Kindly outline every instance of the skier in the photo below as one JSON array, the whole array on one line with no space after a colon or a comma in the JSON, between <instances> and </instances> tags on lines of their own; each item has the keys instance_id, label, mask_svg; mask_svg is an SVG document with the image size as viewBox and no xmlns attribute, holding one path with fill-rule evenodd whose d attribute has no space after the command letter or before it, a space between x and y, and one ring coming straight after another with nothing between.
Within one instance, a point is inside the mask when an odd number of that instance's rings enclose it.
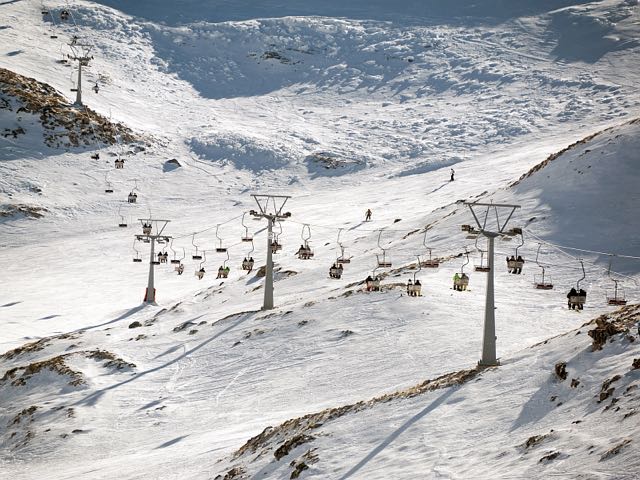
<instances>
[{"instance_id":1,"label":"skier","mask_svg":"<svg viewBox=\"0 0 640 480\"><path fill-rule=\"evenodd\" d=\"M371 220L372 215L372 211L369 209L367 209L365 216L365 221L367 222Z\"/></svg>"},{"instance_id":2,"label":"skier","mask_svg":"<svg viewBox=\"0 0 640 480\"><path fill-rule=\"evenodd\" d=\"M406 291L409 296L412 296L413 292L413 284L411 279L409 279L407 284Z\"/></svg>"},{"instance_id":3,"label":"skier","mask_svg":"<svg viewBox=\"0 0 640 480\"><path fill-rule=\"evenodd\" d=\"M455 172L453 168L451 168L450 175L450 180L451 182L454 181L454 176Z\"/></svg>"}]
</instances>

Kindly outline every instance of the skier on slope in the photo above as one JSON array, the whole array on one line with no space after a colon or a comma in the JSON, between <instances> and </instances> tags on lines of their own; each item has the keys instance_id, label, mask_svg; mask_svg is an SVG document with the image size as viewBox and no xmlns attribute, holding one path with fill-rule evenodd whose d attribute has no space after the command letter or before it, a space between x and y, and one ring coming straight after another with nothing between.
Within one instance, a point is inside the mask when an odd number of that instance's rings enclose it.
<instances>
[{"instance_id":1,"label":"skier on slope","mask_svg":"<svg viewBox=\"0 0 640 480\"><path fill-rule=\"evenodd\" d=\"M365 221L367 222L371 220L372 215L372 211L369 209L367 209L365 216Z\"/></svg>"},{"instance_id":2,"label":"skier on slope","mask_svg":"<svg viewBox=\"0 0 640 480\"><path fill-rule=\"evenodd\" d=\"M450 173L450 180L451 182L455 180L454 179L455 172L453 168L451 168Z\"/></svg>"}]
</instances>

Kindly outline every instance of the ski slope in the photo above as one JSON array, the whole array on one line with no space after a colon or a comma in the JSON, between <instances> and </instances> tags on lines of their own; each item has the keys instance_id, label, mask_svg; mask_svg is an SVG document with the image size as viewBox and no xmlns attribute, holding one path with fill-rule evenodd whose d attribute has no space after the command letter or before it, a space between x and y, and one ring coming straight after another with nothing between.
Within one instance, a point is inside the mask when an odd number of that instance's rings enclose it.
<instances>
[{"instance_id":1,"label":"ski slope","mask_svg":"<svg viewBox=\"0 0 640 480\"><path fill-rule=\"evenodd\" d=\"M524 228L524 274L507 274L504 257L513 254L520 238L496 241L496 306L498 353L505 366L482 374L480 382L377 408L329 426L317 445L321 462L300 474L306 478L547 478L537 459L521 462L515 454L484 461L561 423L566 432L573 428L557 412L546 418L526 400L539 388L546 392L553 362L586 348L587 338L569 333L550 343L531 347L613 309L605 298L617 278L630 304L638 301L640 241L635 224L639 199L637 62L638 2L556 2L489 4L481 11L469 1L457 12L436 3L401 2L393 11L385 4L255 5L221 2L204 14L199 2L100 2L73 2L71 22L61 23L56 16L65 3L46 2L52 15L42 16L40 2L26 0L0 5L0 66L51 85L71 100L75 68L58 63L72 34L92 43L94 58L85 72L84 101L94 110L133 129L144 141L144 152L127 145L96 145L66 151L46 146L36 126L17 138L0 137L1 204L46 208L43 218L0 217L2 353L35 341L35 345L0 357L4 377L0 382L0 472L10 478L222 478L235 463L230 456L250 438L289 419L407 389L427 379L476 366L481 347L486 274L473 271L485 242L466 238L459 225L474 222L462 199L521 204L509 224ZM265 263L266 225L242 214L255 207L250 193L290 194L286 208L293 216L282 224L283 251L276 256L275 311L262 313L262 279L239 269L251 246L239 238L251 232L257 268ZM148 245L133 242L143 217L171 219L166 233L175 239L168 254L184 257L185 273L178 277L170 264L156 267L157 305L141 305L148 272ZM571 478L582 472L607 472L594 457L567 451L574 434L561 433L553 473ZM636 416L614 424L603 423L575 434L603 451L638 431ZM620 336L589 385L590 392L609 375L627 370L639 349ZM389 434L384 422L399 426L430 403L438 424L416 421L389 450L368 456ZM248 478L290 478L289 466L258 461L241 458ZM362 282L375 268L381 245L393 262L380 292L364 292ZM581 278L583 260L588 301L581 313L567 310L565 292ZM351 259L341 280L329 279L327 270L338 254L338 235ZM450 278L465 262L469 253L470 291L453 292ZM616 460L619 475L638 472L633 441ZM554 281L553 291L533 289L539 244L539 262ZM306 224L315 258L304 262L294 257ZM213 278L226 255L214 253L220 239L230 251L228 280ZM22 124L17 113L0 109L0 131ZM204 279L195 277L194 244L206 252ZM423 297L407 298L404 284L415 276L423 283ZM416 271L415 264L429 254L444 260L438 269ZM508 427L520 410L530 416L515 437ZM569 405L579 413L595 407L586 393ZM117 155L127 160L123 171L112 168ZM537 164L578 142L536 171ZM494 438L481 449L473 448L490 433ZM363 222L366 208L373 209L373 221ZM625 389L638 375L625 372ZM144 261L134 264L132 243ZM125 202L135 188L138 204ZM504 398L504 409L489 408ZM182 167L166 165L174 157Z\"/></svg>"}]
</instances>

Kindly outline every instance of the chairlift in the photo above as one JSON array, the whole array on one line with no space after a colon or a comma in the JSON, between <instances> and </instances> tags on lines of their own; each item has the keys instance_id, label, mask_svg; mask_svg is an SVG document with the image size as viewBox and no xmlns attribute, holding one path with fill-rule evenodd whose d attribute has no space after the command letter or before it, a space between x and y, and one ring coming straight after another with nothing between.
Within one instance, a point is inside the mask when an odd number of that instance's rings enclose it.
<instances>
[{"instance_id":1,"label":"chairlift","mask_svg":"<svg viewBox=\"0 0 640 480\"><path fill-rule=\"evenodd\" d=\"M381 260L380 255L376 254L377 264L378 268L388 268L392 266L392 262L386 257L386 249L384 249L381 245L381 236L383 232L383 228L379 231L378 242L378 247L381 249L382 253L382 258Z\"/></svg>"},{"instance_id":2,"label":"chairlift","mask_svg":"<svg viewBox=\"0 0 640 480\"><path fill-rule=\"evenodd\" d=\"M525 261L523 257L519 255L518 251L520 247L524 246L524 239L522 229L517 227L515 227L510 231L515 232L521 236L521 242L515 249L515 255L507 258L507 265L509 273L517 274L521 274Z\"/></svg>"},{"instance_id":3,"label":"chairlift","mask_svg":"<svg viewBox=\"0 0 640 480\"><path fill-rule=\"evenodd\" d=\"M282 250L282 245L279 241L280 237L281 236L283 231L281 222L279 221L278 220L279 232L277 233L273 232L273 239L271 242L270 246L272 254L276 254L280 251Z\"/></svg>"},{"instance_id":4,"label":"chairlift","mask_svg":"<svg viewBox=\"0 0 640 480\"><path fill-rule=\"evenodd\" d=\"M223 238L219 237L218 232L220 225L219 223L217 226L216 224L216 234L215 232L216 237L218 240L218 247L215 249L217 253L223 253L227 252L227 248L222 246L222 239Z\"/></svg>"},{"instance_id":5,"label":"chairlift","mask_svg":"<svg viewBox=\"0 0 640 480\"><path fill-rule=\"evenodd\" d=\"M202 260L203 256L199 254L198 250L198 246L194 243L195 241L195 232L192 237L192 244L195 248L195 254L191 256L193 260Z\"/></svg>"},{"instance_id":6,"label":"chairlift","mask_svg":"<svg viewBox=\"0 0 640 480\"><path fill-rule=\"evenodd\" d=\"M546 268L538 262L540 251L542 245L540 242L536 255L535 263L541 268L541 274L537 275L534 275L534 288L541 290L549 290L553 289L553 285L551 277L548 275L546 275Z\"/></svg>"},{"instance_id":7,"label":"chairlift","mask_svg":"<svg viewBox=\"0 0 640 480\"><path fill-rule=\"evenodd\" d=\"M200 280L203 278L205 273L204 264L206 261L206 251L203 251L204 256L200 256L199 260L200 259L203 259L202 260L199 264L198 268L195 272L195 276Z\"/></svg>"},{"instance_id":8,"label":"chairlift","mask_svg":"<svg viewBox=\"0 0 640 480\"><path fill-rule=\"evenodd\" d=\"M137 237L135 237L133 243L133 249L135 253L135 257L133 258L133 262L136 263L140 263L142 262L142 258L140 256L139 252L136 248L136 243Z\"/></svg>"},{"instance_id":9,"label":"chairlift","mask_svg":"<svg viewBox=\"0 0 640 480\"><path fill-rule=\"evenodd\" d=\"M337 262L333 263L329 270L329 277L335 279L340 279L342 275L343 271L343 267L341 263Z\"/></svg>"},{"instance_id":10,"label":"chairlift","mask_svg":"<svg viewBox=\"0 0 640 480\"><path fill-rule=\"evenodd\" d=\"M486 250L482 250L478 245L478 238L480 237L476 237L475 244L475 248L479 251L480 255L480 265L474 265L474 271L479 272L490 272L490 268L484 261L484 255L486 252Z\"/></svg>"},{"instance_id":11,"label":"chairlift","mask_svg":"<svg viewBox=\"0 0 640 480\"><path fill-rule=\"evenodd\" d=\"M144 235L150 235L152 232L152 224L151 222L147 223L148 222L142 222L142 231Z\"/></svg>"},{"instance_id":12,"label":"chairlift","mask_svg":"<svg viewBox=\"0 0 640 480\"><path fill-rule=\"evenodd\" d=\"M161 261L163 257L162 252L158 252L157 257L152 259L152 264L155 265L160 265Z\"/></svg>"},{"instance_id":13,"label":"chairlift","mask_svg":"<svg viewBox=\"0 0 640 480\"><path fill-rule=\"evenodd\" d=\"M586 277L583 260L579 259L583 275L576 283L576 287L571 289L567 295L568 301L568 308L572 310L582 310L586 301L587 292L583 289L580 288L580 284Z\"/></svg>"},{"instance_id":14,"label":"chairlift","mask_svg":"<svg viewBox=\"0 0 640 480\"><path fill-rule=\"evenodd\" d=\"M137 195L135 192L131 191L128 196L128 203L137 203Z\"/></svg>"},{"instance_id":15,"label":"chairlift","mask_svg":"<svg viewBox=\"0 0 640 480\"><path fill-rule=\"evenodd\" d=\"M249 229L247 225L244 222L247 212L244 212L242 218L241 222L243 227L245 228L245 232L243 236L242 234L241 241L244 242L252 242L253 240L253 236L249 233Z\"/></svg>"},{"instance_id":16,"label":"chairlift","mask_svg":"<svg viewBox=\"0 0 640 480\"><path fill-rule=\"evenodd\" d=\"M427 249L429 257L427 260L424 260L423 265L427 268L438 268L440 263L438 259L433 259L432 256L432 248L428 247L426 243L427 231L428 230L425 230L425 234L423 240L423 246Z\"/></svg>"},{"instance_id":17,"label":"chairlift","mask_svg":"<svg viewBox=\"0 0 640 480\"><path fill-rule=\"evenodd\" d=\"M371 275L368 276L365 281L365 288L367 292L374 291L381 291L381 278L376 274L376 270L380 267L375 267Z\"/></svg>"},{"instance_id":18,"label":"chairlift","mask_svg":"<svg viewBox=\"0 0 640 480\"><path fill-rule=\"evenodd\" d=\"M126 228L128 225L124 215L123 216L120 212L121 208L121 205L118 209L118 214L120 217L120 221L118 225L121 228Z\"/></svg>"},{"instance_id":19,"label":"chairlift","mask_svg":"<svg viewBox=\"0 0 640 480\"><path fill-rule=\"evenodd\" d=\"M340 249L341 252L339 256L337 257L336 262L339 266L345 264L349 264L351 261L351 257L346 257L345 254L345 248L341 242L340 241L340 236L343 229L344 228L340 228L338 232L337 244Z\"/></svg>"},{"instance_id":20,"label":"chairlift","mask_svg":"<svg viewBox=\"0 0 640 480\"><path fill-rule=\"evenodd\" d=\"M627 301L625 297L625 293L623 289L618 286L619 280L615 279L611 276L611 264L612 260L610 259L607 274L610 280L614 283L614 287L612 291L610 289L607 293L607 301L608 305L623 306L627 304Z\"/></svg>"},{"instance_id":21,"label":"chairlift","mask_svg":"<svg viewBox=\"0 0 640 480\"><path fill-rule=\"evenodd\" d=\"M185 258L185 250L186 249L182 248L183 252L182 258L178 259L177 257L177 253L173 247L173 243L174 239L171 239L171 242L169 246L173 253L173 257L170 261L171 264L181 265L182 264L181 260Z\"/></svg>"},{"instance_id":22,"label":"chairlift","mask_svg":"<svg viewBox=\"0 0 640 480\"><path fill-rule=\"evenodd\" d=\"M296 254L298 257L298 259L307 260L311 259L314 255L313 251L309 245L309 241L311 238L311 232L309 224L304 224L302 228L301 237L303 241L299 249ZM307 233L305 236L305 231Z\"/></svg>"},{"instance_id":23,"label":"chairlift","mask_svg":"<svg viewBox=\"0 0 640 480\"><path fill-rule=\"evenodd\" d=\"M227 258L223 261L223 265L220 266L218 270L218 274L217 278L221 278L225 279L229 277L228 276L230 269L227 265L227 261L229 260L229 253L227 250Z\"/></svg>"},{"instance_id":24,"label":"chairlift","mask_svg":"<svg viewBox=\"0 0 640 480\"><path fill-rule=\"evenodd\" d=\"M123 169L124 167L124 163L125 163L124 159L121 159L119 158L115 160L114 163L116 169Z\"/></svg>"},{"instance_id":25,"label":"chairlift","mask_svg":"<svg viewBox=\"0 0 640 480\"><path fill-rule=\"evenodd\" d=\"M419 256L417 256L418 262L418 267L417 271L413 275L413 282L410 278L407 283L407 295L412 297L416 297L421 296L421 281L417 278L417 274L422 270L422 264Z\"/></svg>"},{"instance_id":26,"label":"chairlift","mask_svg":"<svg viewBox=\"0 0 640 480\"><path fill-rule=\"evenodd\" d=\"M105 189L105 193L113 193L114 191L111 184L108 180L108 172L105 172L105 181L106 185Z\"/></svg>"},{"instance_id":27,"label":"chairlift","mask_svg":"<svg viewBox=\"0 0 640 480\"><path fill-rule=\"evenodd\" d=\"M464 267L469 264L470 260L466 246L464 255L466 260L461 267L460 273L456 272L454 278L453 289L456 291L463 291L467 290L469 282L469 278L467 274L464 273Z\"/></svg>"},{"instance_id":28,"label":"chairlift","mask_svg":"<svg viewBox=\"0 0 640 480\"><path fill-rule=\"evenodd\" d=\"M474 227L470 225L465 224L461 226L461 230L465 232L467 232L466 238L469 239L476 239L480 232Z\"/></svg>"},{"instance_id":29,"label":"chairlift","mask_svg":"<svg viewBox=\"0 0 640 480\"><path fill-rule=\"evenodd\" d=\"M244 258L242 264L242 269L243 271L247 271L249 274L252 270L254 265L254 260L252 256L252 254L254 250L254 244L252 240L251 242L251 249Z\"/></svg>"}]
</instances>

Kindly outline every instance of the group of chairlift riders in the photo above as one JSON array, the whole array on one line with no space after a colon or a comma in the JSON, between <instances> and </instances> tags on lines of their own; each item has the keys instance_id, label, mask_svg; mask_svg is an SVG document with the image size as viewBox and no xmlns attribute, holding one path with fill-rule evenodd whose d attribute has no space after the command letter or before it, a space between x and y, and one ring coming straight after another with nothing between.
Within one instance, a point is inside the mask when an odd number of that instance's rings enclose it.
<instances>
[{"instance_id":1,"label":"group of chairlift riders","mask_svg":"<svg viewBox=\"0 0 640 480\"><path fill-rule=\"evenodd\" d=\"M582 310L586 301L587 292L578 286L577 288L572 288L567 295L568 308L572 310ZM332 265L329 270L329 278L341 278L343 271L343 264L350 263L350 258L344 256L344 248L342 253ZM525 261L522 256L516 254L506 258L508 272L514 274L521 274ZM469 276L463 272L455 272L453 279L453 289L457 291L466 291L469 283ZM421 296L421 281L415 278L409 279L406 288L407 296L417 297ZM365 281L365 288L368 292L381 290L381 279L374 271L374 275L368 275ZM308 237L300 247L296 253L299 259L311 259L314 255L308 243ZM249 255L243 259L242 270L251 272L255 263L253 257ZM230 270L226 262L218 268L218 274L216 278L228 278ZM623 297L618 297L616 280L616 293L614 297L608 299L609 304L622 305L627 304ZM153 264L168 263L168 252L159 252ZM419 263L419 267L439 267L439 260L430 259ZM270 244L272 253L276 253L282 249L282 245L278 241L277 234ZM173 259L170 263L176 263L175 271L181 276L184 271L184 264L179 260ZM151 223L143 223L143 234L150 235L152 228ZM544 283L544 276L541 284L536 283L536 288L541 289L553 288L551 284ZM201 280L204 276L205 270L202 264L195 274ZM369 208L365 215L365 221L371 221L372 212ZM476 266L476 270L485 272L489 271L489 267L483 266ZM243 237L243 241L253 241L248 235ZM202 256L195 255L193 259L202 259ZM221 248L217 250L226 252L226 248ZM463 226L463 230L468 231L468 226ZM378 259L378 267L383 265ZM391 266L390 261L383 266ZM383 253L383 262L385 261Z\"/></svg>"}]
</instances>

